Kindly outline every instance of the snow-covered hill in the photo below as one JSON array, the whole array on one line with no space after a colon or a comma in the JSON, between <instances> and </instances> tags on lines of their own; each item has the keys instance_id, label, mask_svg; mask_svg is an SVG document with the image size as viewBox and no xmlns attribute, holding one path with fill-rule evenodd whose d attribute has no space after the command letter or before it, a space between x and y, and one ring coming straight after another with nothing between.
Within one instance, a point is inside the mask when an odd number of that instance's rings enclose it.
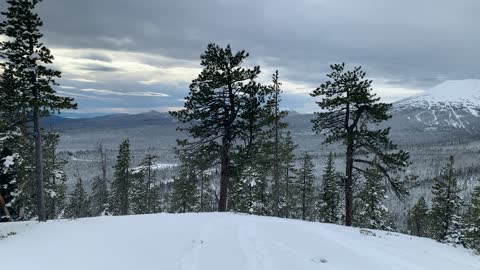
<instances>
[{"instance_id":1,"label":"snow-covered hill","mask_svg":"<svg viewBox=\"0 0 480 270\"><path fill-rule=\"evenodd\" d=\"M293 269L368 270L376 269L387 270L467 270L480 269L480 257L472 254L466 250L437 243L431 240L393 233L374 231L363 231L359 229L332 225L274 218L231 214L209 213L211 214L180 214L176 215L164 214L155 215L93 218L70 221L51 221L43 224L33 223L0 224L0 233L5 235L12 231L18 233L0 241L1 269L16 270L57 270L134 269L203 270L228 269L251 270L256 269L289 270Z\"/></svg>"},{"instance_id":2,"label":"snow-covered hill","mask_svg":"<svg viewBox=\"0 0 480 270\"><path fill-rule=\"evenodd\" d=\"M432 88L421 94L394 103L393 110L393 114L397 116L421 125L425 130L448 129L463 129L472 132L480 130L480 80L460 80L456 81L446 81L437 86Z\"/></svg>"}]
</instances>

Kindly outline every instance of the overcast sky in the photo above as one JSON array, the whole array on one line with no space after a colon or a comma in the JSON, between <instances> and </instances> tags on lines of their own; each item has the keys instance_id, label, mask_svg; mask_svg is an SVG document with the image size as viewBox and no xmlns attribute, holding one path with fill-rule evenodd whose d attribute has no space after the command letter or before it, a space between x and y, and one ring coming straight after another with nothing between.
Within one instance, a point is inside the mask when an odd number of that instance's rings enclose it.
<instances>
[{"instance_id":1,"label":"overcast sky","mask_svg":"<svg viewBox=\"0 0 480 270\"><path fill-rule=\"evenodd\" d=\"M388 103L420 92L446 80L480 78L480 1L476 0L299 0L293 1L271 0L45 0L38 5L38 10L44 21L44 40L55 56L55 67L64 72L59 93L75 97L79 105L78 116L125 112L134 113L151 110L166 111L181 107L183 98L187 93L189 83L201 70L199 57L210 41L223 45L230 44L236 50L244 49L250 53L249 66L261 64L262 74L261 81L267 83L275 69L279 70L285 93L283 107L307 113L316 110L313 99L307 95L324 80L329 64L343 62L353 65L362 65L374 83L376 92ZM0 1L0 9L5 10L5 1Z\"/></svg>"}]
</instances>

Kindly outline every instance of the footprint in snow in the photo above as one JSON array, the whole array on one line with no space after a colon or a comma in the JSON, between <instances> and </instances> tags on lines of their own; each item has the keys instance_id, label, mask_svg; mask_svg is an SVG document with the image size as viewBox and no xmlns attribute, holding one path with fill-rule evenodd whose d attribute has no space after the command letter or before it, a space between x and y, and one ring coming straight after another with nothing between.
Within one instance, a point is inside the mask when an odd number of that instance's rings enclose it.
<instances>
[{"instance_id":1,"label":"footprint in snow","mask_svg":"<svg viewBox=\"0 0 480 270\"><path fill-rule=\"evenodd\" d=\"M318 263L327 263L328 261L326 259L322 258L316 258L312 259L313 262Z\"/></svg>"}]
</instances>

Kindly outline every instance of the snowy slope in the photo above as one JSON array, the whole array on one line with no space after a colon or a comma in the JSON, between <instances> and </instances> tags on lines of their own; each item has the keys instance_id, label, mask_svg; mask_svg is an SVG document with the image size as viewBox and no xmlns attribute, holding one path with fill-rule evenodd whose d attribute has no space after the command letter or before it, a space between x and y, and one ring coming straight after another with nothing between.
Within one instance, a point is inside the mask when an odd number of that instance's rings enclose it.
<instances>
[{"instance_id":1,"label":"snowy slope","mask_svg":"<svg viewBox=\"0 0 480 270\"><path fill-rule=\"evenodd\" d=\"M422 124L426 130L433 129L443 129L447 128L456 129L463 129L471 131L477 130L480 122L480 80L459 80L455 81L446 81L437 86L430 89L423 93L394 103L393 110L393 114L402 116L413 122L417 122Z\"/></svg>"},{"instance_id":2,"label":"snowy slope","mask_svg":"<svg viewBox=\"0 0 480 270\"><path fill-rule=\"evenodd\" d=\"M480 256L473 255L462 248L456 248L437 243L431 240L377 231L365 234L358 229L332 225L264 217L230 214L210 213L212 214L190 214L174 215L166 214L137 216L92 218L69 221L55 221L42 224L34 223L0 224L0 234L15 230L17 234L0 241L0 255L2 269L17 270L35 269L40 270L92 270L97 269L130 270L134 269L201 270L227 269L232 270L267 269L278 270L307 269L406 270L457 270L480 269Z\"/></svg>"}]
</instances>

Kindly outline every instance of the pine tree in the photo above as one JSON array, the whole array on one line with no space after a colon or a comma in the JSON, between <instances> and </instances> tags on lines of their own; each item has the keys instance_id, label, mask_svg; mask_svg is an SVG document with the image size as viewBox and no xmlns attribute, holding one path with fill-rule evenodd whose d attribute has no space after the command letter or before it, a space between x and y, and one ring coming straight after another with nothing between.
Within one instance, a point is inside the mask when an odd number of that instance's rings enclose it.
<instances>
[{"instance_id":1,"label":"pine tree","mask_svg":"<svg viewBox=\"0 0 480 270\"><path fill-rule=\"evenodd\" d=\"M102 177L98 176L94 178L92 184L92 191L90 199L91 205L92 215L95 216L99 216L104 215L107 213L108 207L108 202L109 194L107 184Z\"/></svg>"},{"instance_id":2,"label":"pine tree","mask_svg":"<svg viewBox=\"0 0 480 270\"><path fill-rule=\"evenodd\" d=\"M390 118L388 111L391 105L381 102L372 91L371 87L372 81L364 79L366 75L359 66L350 71L346 70L344 64L331 65L332 72L326 76L331 79L320 85L310 96L315 97L322 97L321 101L317 102L322 111L316 113L316 118L312 121L314 125L313 130L326 135L325 144L342 143L346 148L345 181L345 225L352 226L353 186L353 172L364 173L366 168L361 168L362 165L370 166L375 165L385 177L393 191L399 196L406 193L403 184L391 175L406 166L409 157L408 153L401 151L396 151L396 147L388 137L390 128L373 130L372 127ZM366 159L370 156L375 156L377 160L375 164L372 159Z\"/></svg>"},{"instance_id":3,"label":"pine tree","mask_svg":"<svg viewBox=\"0 0 480 270\"><path fill-rule=\"evenodd\" d=\"M340 213L340 203L339 180L340 176L335 170L334 166L333 153L330 152L324 172L322 177L322 181L319 202L319 220L323 222L336 224L339 223Z\"/></svg>"},{"instance_id":4,"label":"pine tree","mask_svg":"<svg viewBox=\"0 0 480 270\"><path fill-rule=\"evenodd\" d=\"M67 179L64 168L66 161L59 157L56 151L61 138L58 133L50 132L46 132L43 139L44 144L43 148L44 154L44 171L45 183L46 203L46 219L52 219L61 218L66 206L66 183Z\"/></svg>"},{"instance_id":5,"label":"pine tree","mask_svg":"<svg viewBox=\"0 0 480 270\"><path fill-rule=\"evenodd\" d=\"M111 214L116 215L128 215L130 212L130 196L132 183L130 168L131 159L130 148L130 144L128 139L122 142L119 148L117 159L117 161L114 167L114 179L112 183L111 192L109 200L109 210Z\"/></svg>"},{"instance_id":6,"label":"pine tree","mask_svg":"<svg viewBox=\"0 0 480 270\"><path fill-rule=\"evenodd\" d=\"M130 206L132 214L146 214L150 212L147 205L147 180L146 182L144 171L140 169L140 171L131 172L130 177L131 185L129 197Z\"/></svg>"},{"instance_id":7,"label":"pine tree","mask_svg":"<svg viewBox=\"0 0 480 270\"><path fill-rule=\"evenodd\" d=\"M470 204L465 215L465 242L466 246L480 252L480 185L474 191Z\"/></svg>"},{"instance_id":8,"label":"pine tree","mask_svg":"<svg viewBox=\"0 0 480 270\"><path fill-rule=\"evenodd\" d=\"M141 164L141 168L143 169L143 174L145 178L145 197L146 213L154 213L154 209L156 204L157 199L156 195L158 195L154 191L156 180L155 172L153 168L154 162L158 157L157 155L147 154Z\"/></svg>"},{"instance_id":9,"label":"pine tree","mask_svg":"<svg viewBox=\"0 0 480 270\"><path fill-rule=\"evenodd\" d=\"M265 101L266 89L257 84L252 84L252 86L248 89L245 100L244 110L239 117L243 127L243 131L238 136L240 143L237 144L237 150L232 159L232 179L230 187L231 198L229 201L229 209L241 212L256 214L260 215L265 214L266 208L266 201L267 175L271 171L270 166L265 166L267 157L263 151L265 150L265 135L264 128L266 124L264 117L265 113L264 105Z\"/></svg>"},{"instance_id":10,"label":"pine tree","mask_svg":"<svg viewBox=\"0 0 480 270\"><path fill-rule=\"evenodd\" d=\"M201 57L201 63L204 68L198 77L191 83L189 95L185 99L184 109L170 114L183 123L189 123L188 127L181 129L187 131L196 141L187 144L191 146L200 145L208 145L212 149L216 149L220 160L221 168L220 190L218 211L227 211L227 200L232 154L237 135L242 133L244 129L240 116L246 109L246 105L252 88L259 89L253 81L260 72L260 68L247 69L241 66L243 61L249 56L245 51L233 52L229 46L222 48L214 44L209 44L206 51Z\"/></svg>"},{"instance_id":11,"label":"pine tree","mask_svg":"<svg viewBox=\"0 0 480 270\"><path fill-rule=\"evenodd\" d=\"M298 201L298 213L299 217L303 220L313 220L314 212L314 205L315 195L314 182L315 178L314 173L314 167L311 156L307 153L304 153L301 160L301 167L296 171L297 177L297 181L295 185L297 190Z\"/></svg>"},{"instance_id":12,"label":"pine tree","mask_svg":"<svg viewBox=\"0 0 480 270\"><path fill-rule=\"evenodd\" d=\"M389 215L388 209L384 204L386 193L383 182L383 175L376 167L368 169L366 181L359 195L357 213L355 217L356 225L363 228L384 230L388 231L392 231L394 228L391 218Z\"/></svg>"},{"instance_id":13,"label":"pine tree","mask_svg":"<svg viewBox=\"0 0 480 270\"><path fill-rule=\"evenodd\" d=\"M182 157L182 162L180 166L178 175L174 177L173 188L173 192L171 198L171 211L175 213L185 213L194 211L197 203L196 186L196 178L195 171L189 163L189 161L186 157Z\"/></svg>"},{"instance_id":14,"label":"pine tree","mask_svg":"<svg viewBox=\"0 0 480 270\"><path fill-rule=\"evenodd\" d=\"M73 191L70 195L69 202L66 211L66 218L81 218L90 216L90 204L88 195L84 187L82 179L78 177Z\"/></svg>"},{"instance_id":15,"label":"pine tree","mask_svg":"<svg viewBox=\"0 0 480 270\"><path fill-rule=\"evenodd\" d=\"M133 172L131 177L132 181L131 199L132 209L133 213L138 214L143 214L154 213L153 209L158 207L158 198L154 196L159 196L159 194L153 190L156 186L156 178L154 168L154 160L159 157L151 154L147 154L141 163L139 169Z\"/></svg>"},{"instance_id":16,"label":"pine tree","mask_svg":"<svg viewBox=\"0 0 480 270\"><path fill-rule=\"evenodd\" d=\"M198 212L210 212L216 210L215 201L215 192L212 186L212 180L211 182L212 174L208 171L202 171L198 177L199 179L199 183L197 186L197 191L196 193L198 197Z\"/></svg>"},{"instance_id":17,"label":"pine tree","mask_svg":"<svg viewBox=\"0 0 480 270\"><path fill-rule=\"evenodd\" d=\"M296 175L295 164L295 150L297 146L294 142L290 130L280 137L279 170L280 168L280 187L279 185L280 193L280 212L282 217L290 218L294 217L295 207L296 203L295 192L295 181ZM274 199L271 201L275 203ZM273 206L272 209L276 209Z\"/></svg>"},{"instance_id":18,"label":"pine tree","mask_svg":"<svg viewBox=\"0 0 480 270\"><path fill-rule=\"evenodd\" d=\"M431 226L433 238L438 241L451 243L454 244L463 244L462 227L460 215L461 203L461 199L459 195L460 191L455 177L454 162L453 156L451 156L448 162L442 170L441 175L435 179L435 183L432 189L433 196L432 203L431 218L432 222Z\"/></svg>"},{"instance_id":19,"label":"pine tree","mask_svg":"<svg viewBox=\"0 0 480 270\"><path fill-rule=\"evenodd\" d=\"M15 86L15 90L10 90L15 97L15 104L32 116L33 124L33 134L35 141L36 194L38 219L45 222L46 217L44 193L43 156L40 118L61 109L76 109L72 98L57 96L51 85L56 85L55 78L60 77L60 72L49 68L53 60L50 50L43 45L40 41L43 35L39 31L43 24L39 16L33 11L40 0L7 0L8 8L3 14L7 19L0 24L0 33L8 37L6 41L0 42L0 55L5 61L1 63L4 77L9 78L10 86Z\"/></svg>"},{"instance_id":20,"label":"pine tree","mask_svg":"<svg viewBox=\"0 0 480 270\"><path fill-rule=\"evenodd\" d=\"M106 215L108 208L108 200L109 196L107 174L107 157L106 152L103 146L103 144L99 144L98 149L100 161L101 176L94 177L92 185L92 191L90 199L91 203L92 216L97 216Z\"/></svg>"},{"instance_id":21,"label":"pine tree","mask_svg":"<svg viewBox=\"0 0 480 270\"><path fill-rule=\"evenodd\" d=\"M277 69L272 77L272 84L268 88L269 98L265 107L266 115L266 121L269 128L267 131L267 136L270 137L271 143L270 145L272 149L272 161L273 165L272 172L272 202L273 206L272 213L276 216L281 216L282 190L282 175L281 153L282 134L288 125L281 120L289 114L287 112L280 109L281 95L282 94L281 83L279 80L279 74Z\"/></svg>"},{"instance_id":22,"label":"pine tree","mask_svg":"<svg viewBox=\"0 0 480 270\"><path fill-rule=\"evenodd\" d=\"M410 234L421 237L427 236L429 232L429 210L424 197L421 197L408 213L408 218L407 223Z\"/></svg>"}]
</instances>

